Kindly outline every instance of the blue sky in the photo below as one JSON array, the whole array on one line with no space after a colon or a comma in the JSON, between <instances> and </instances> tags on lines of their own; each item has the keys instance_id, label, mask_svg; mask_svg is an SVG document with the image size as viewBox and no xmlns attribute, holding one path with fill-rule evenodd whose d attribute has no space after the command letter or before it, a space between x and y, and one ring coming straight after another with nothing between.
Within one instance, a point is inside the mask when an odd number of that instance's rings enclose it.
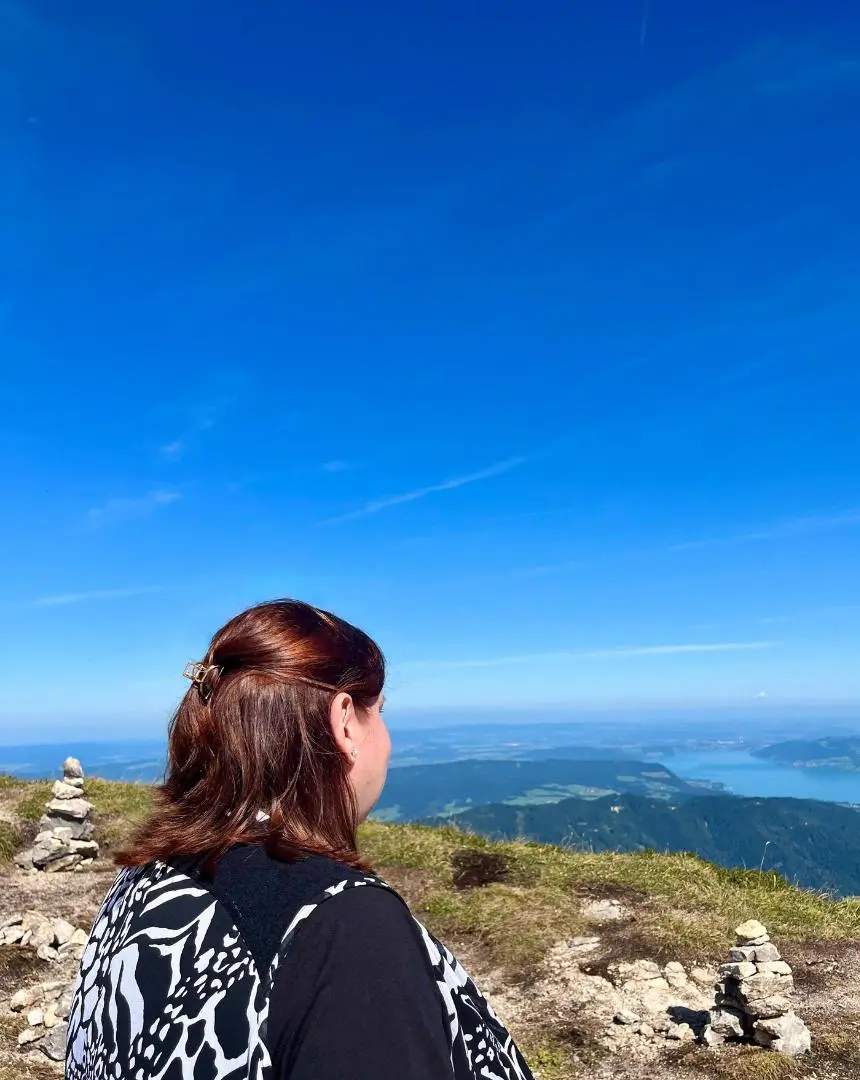
<instances>
[{"instance_id":1,"label":"blue sky","mask_svg":"<svg viewBox=\"0 0 860 1080\"><path fill-rule=\"evenodd\" d=\"M391 661L390 708L574 704L859 701L860 333L860 13L844 2L609 0L605 3L324 3L0 0L0 337L4 503L0 721L7 736L78 723L97 733L158 732L183 686L180 670L221 622L250 601L294 594L354 619L379 638Z\"/></svg>"}]
</instances>

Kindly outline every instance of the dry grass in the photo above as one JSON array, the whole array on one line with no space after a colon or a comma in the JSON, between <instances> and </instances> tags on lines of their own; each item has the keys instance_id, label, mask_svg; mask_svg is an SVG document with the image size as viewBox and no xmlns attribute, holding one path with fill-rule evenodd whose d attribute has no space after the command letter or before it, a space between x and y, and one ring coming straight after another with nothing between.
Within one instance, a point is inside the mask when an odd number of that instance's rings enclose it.
<instances>
[{"instance_id":1,"label":"dry grass","mask_svg":"<svg viewBox=\"0 0 860 1080\"><path fill-rule=\"evenodd\" d=\"M785 1080L808 1072L802 1059L795 1059L779 1053L746 1046L724 1048L718 1052L699 1046L690 1045L668 1057L684 1070L694 1071L727 1080Z\"/></svg>"},{"instance_id":2,"label":"dry grass","mask_svg":"<svg viewBox=\"0 0 860 1080\"><path fill-rule=\"evenodd\" d=\"M149 785L110 781L93 778L86 781L85 797L93 803L96 838L106 851L114 850L126 840L134 828L148 813L152 805L154 789ZM0 798L22 822L37 822L45 812L45 804L51 799L51 782L40 781L32 782L19 781L6 777L0 777ZM0 832L0 860L3 856L3 838Z\"/></svg>"},{"instance_id":3,"label":"dry grass","mask_svg":"<svg viewBox=\"0 0 860 1080\"><path fill-rule=\"evenodd\" d=\"M525 842L495 843L457 830L370 823L361 830L362 851L384 877L387 869L421 871L429 881L420 907L431 928L446 935L464 933L477 938L512 976L519 977L541 957L549 944L584 930L578 898L605 895L627 897L636 921L602 928L610 939L631 934L646 953L690 961L718 957L733 943L732 927L751 917L759 919L781 940L850 939L860 937L860 901L838 901L791 886L780 875L720 868L693 855L652 853L584 853ZM496 852L508 867L509 882L460 892L453 888L451 856L465 848Z\"/></svg>"},{"instance_id":4,"label":"dry grass","mask_svg":"<svg viewBox=\"0 0 860 1080\"><path fill-rule=\"evenodd\" d=\"M10 861L14 855L21 847L21 835L19 829L14 825L8 822L0 820L0 863L6 863Z\"/></svg>"}]
</instances>

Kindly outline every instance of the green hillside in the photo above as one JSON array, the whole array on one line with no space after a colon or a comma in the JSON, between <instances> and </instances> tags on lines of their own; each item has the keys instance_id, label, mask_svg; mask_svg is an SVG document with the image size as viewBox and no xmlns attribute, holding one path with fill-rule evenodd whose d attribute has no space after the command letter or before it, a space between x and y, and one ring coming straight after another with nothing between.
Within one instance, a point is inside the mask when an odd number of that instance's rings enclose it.
<instances>
[{"instance_id":1,"label":"green hillside","mask_svg":"<svg viewBox=\"0 0 860 1080\"><path fill-rule=\"evenodd\" d=\"M788 798L741 798L733 796L698 797L670 803L628 794L592 800L570 798L551 805L517 807L499 804L477 807L454 817L458 825L494 838L519 837L594 851L687 851L726 867L757 868L762 865L801 886L846 895L860 895L860 812L837 804Z\"/></svg>"},{"instance_id":2,"label":"green hillside","mask_svg":"<svg viewBox=\"0 0 860 1080\"><path fill-rule=\"evenodd\" d=\"M416 820L449 815L488 803L540 804L557 802L568 797L597 798L610 794L627 792L662 799L680 800L703 794L709 788L700 782L689 782L677 776L660 763L623 760L578 760L563 759L518 761L498 760L466 760L448 763L399 767L390 770L385 789L375 814L377 821Z\"/></svg>"},{"instance_id":3,"label":"green hillside","mask_svg":"<svg viewBox=\"0 0 860 1080\"><path fill-rule=\"evenodd\" d=\"M827 737L816 740L789 740L767 746L753 752L754 756L786 764L804 766L830 767L853 771L860 769L860 737Z\"/></svg>"}]
</instances>

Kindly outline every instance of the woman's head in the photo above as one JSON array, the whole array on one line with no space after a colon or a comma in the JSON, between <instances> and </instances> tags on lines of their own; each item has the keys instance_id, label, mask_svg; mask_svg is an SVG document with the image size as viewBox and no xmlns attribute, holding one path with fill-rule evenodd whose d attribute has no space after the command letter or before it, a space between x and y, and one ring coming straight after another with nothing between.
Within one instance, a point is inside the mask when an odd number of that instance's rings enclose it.
<instances>
[{"instance_id":1,"label":"woman's head","mask_svg":"<svg viewBox=\"0 0 860 1080\"><path fill-rule=\"evenodd\" d=\"M203 660L190 671L191 685L171 721L167 773L154 814L117 861L132 866L181 854L220 854L238 842L263 842L272 853L288 859L310 851L357 864L356 830L382 792L391 744L380 714L385 665L380 649L366 634L333 615L297 601L281 600L256 606L233 618L214 635Z\"/></svg>"}]
</instances>

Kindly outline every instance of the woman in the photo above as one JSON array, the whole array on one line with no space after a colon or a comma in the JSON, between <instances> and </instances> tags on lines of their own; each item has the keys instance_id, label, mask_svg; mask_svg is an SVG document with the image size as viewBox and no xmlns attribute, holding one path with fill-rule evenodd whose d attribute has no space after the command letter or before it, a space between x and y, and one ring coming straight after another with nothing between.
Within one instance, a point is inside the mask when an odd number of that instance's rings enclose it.
<instances>
[{"instance_id":1,"label":"woman","mask_svg":"<svg viewBox=\"0 0 860 1080\"><path fill-rule=\"evenodd\" d=\"M204 660L185 669L192 682L170 725L168 770L154 812L118 860L123 867L94 924L81 966L68 1027L66 1080L275 1080L529 1080L531 1073L484 998L450 953L413 920L403 900L374 875L357 854L357 830L383 791L391 743L382 716L384 659L368 635L327 612L288 599L264 604L238 615L213 637Z\"/></svg>"}]
</instances>

